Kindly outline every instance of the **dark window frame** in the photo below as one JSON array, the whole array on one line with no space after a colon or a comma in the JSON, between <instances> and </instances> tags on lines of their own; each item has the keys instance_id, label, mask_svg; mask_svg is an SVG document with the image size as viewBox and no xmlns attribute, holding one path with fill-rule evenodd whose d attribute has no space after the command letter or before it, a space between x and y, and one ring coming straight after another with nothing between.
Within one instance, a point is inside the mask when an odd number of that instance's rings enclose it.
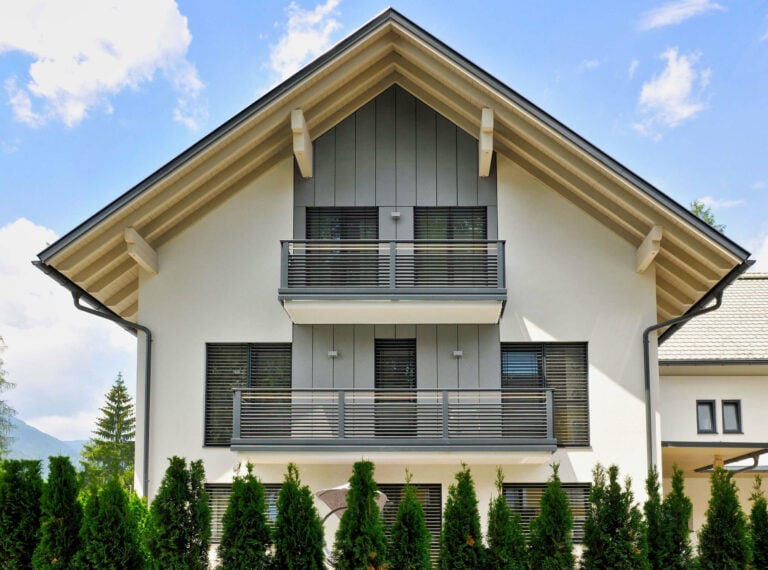
<instances>
[{"instance_id":1,"label":"dark window frame","mask_svg":"<svg viewBox=\"0 0 768 570\"><path fill-rule=\"evenodd\" d=\"M743 419L741 407L741 400L737 399L729 399L727 400L722 400L721 404L721 408L723 428L723 434L743 434ZM735 407L737 425L736 429L728 429L726 425L725 407L730 405Z\"/></svg>"},{"instance_id":2,"label":"dark window frame","mask_svg":"<svg viewBox=\"0 0 768 570\"><path fill-rule=\"evenodd\" d=\"M716 400L696 400L696 412L697 434L718 434L716 411ZM699 416L699 406L706 406L710 409L712 428L710 429L702 429L702 428Z\"/></svg>"}]
</instances>

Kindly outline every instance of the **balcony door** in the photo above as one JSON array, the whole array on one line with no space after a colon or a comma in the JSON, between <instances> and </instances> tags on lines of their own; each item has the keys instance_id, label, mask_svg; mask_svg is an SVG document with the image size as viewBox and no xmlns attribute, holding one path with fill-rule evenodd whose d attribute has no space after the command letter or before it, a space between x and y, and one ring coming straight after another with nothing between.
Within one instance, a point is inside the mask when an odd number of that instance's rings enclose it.
<instances>
[{"instance_id":1,"label":"balcony door","mask_svg":"<svg viewBox=\"0 0 768 570\"><path fill-rule=\"evenodd\" d=\"M393 438L411 438L417 436L416 392L416 339L375 339L375 383L376 395L374 408L375 432L376 437Z\"/></svg>"}]
</instances>

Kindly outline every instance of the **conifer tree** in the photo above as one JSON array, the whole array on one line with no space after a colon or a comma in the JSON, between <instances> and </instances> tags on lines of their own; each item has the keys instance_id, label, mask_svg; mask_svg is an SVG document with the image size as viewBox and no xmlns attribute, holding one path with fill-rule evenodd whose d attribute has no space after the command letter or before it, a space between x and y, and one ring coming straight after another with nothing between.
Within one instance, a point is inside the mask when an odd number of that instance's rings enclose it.
<instances>
[{"instance_id":1,"label":"conifer tree","mask_svg":"<svg viewBox=\"0 0 768 570\"><path fill-rule=\"evenodd\" d=\"M218 549L219 559L222 570L254 570L266 568L269 560L267 553L271 546L271 533L269 528L264 488L260 481L253 475L253 464L247 463L245 476L236 475L233 479L232 490L222 521L222 538Z\"/></svg>"},{"instance_id":2,"label":"conifer tree","mask_svg":"<svg viewBox=\"0 0 768 570\"><path fill-rule=\"evenodd\" d=\"M666 570L663 561L666 548L666 537L664 531L662 508L662 501L660 492L658 471L655 465L652 465L648 473L646 484L647 499L644 505L644 512L646 524L649 570Z\"/></svg>"},{"instance_id":3,"label":"conifer tree","mask_svg":"<svg viewBox=\"0 0 768 570\"><path fill-rule=\"evenodd\" d=\"M378 488L373 478L374 466L370 461L358 461L353 466L353 473L349 481L350 489L346 497L347 507L343 514L336 534L333 552L333 559L336 570L381 569L386 568L386 544L383 524L378 506L375 499Z\"/></svg>"},{"instance_id":4,"label":"conifer tree","mask_svg":"<svg viewBox=\"0 0 768 570\"><path fill-rule=\"evenodd\" d=\"M582 559L582 567L588 569L600 569L604 568L634 570L648 567L647 549L645 542L645 530L640 511L634 503L630 479L626 479L623 489L619 481L619 469L616 465L609 466L607 482L605 469L599 464L593 470L593 483L590 492L590 504L585 523L584 551Z\"/></svg>"},{"instance_id":5,"label":"conifer tree","mask_svg":"<svg viewBox=\"0 0 768 570\"><path fill-rule=\"evenodd\" d=\"M444 511L440 550L440 567L444 570L451 570L456 568L471 569L485 569L484 558L484 549L482 543L482 536L478 506L474 485L469 468L466 464L462 464L462 469L455 475L456 484L450 486Z\"/></svg>"},{"instance_id":6,"label":"conifer tree","mask_svg":"<svg viewBox=\"0 0 768 570\"><path fill-rule=\"evenodd\" d=\"M683 471L676 466L673 466L672 489L662 503L662 527L661 531L664 538L662 555L660 560L661 568L672 570L684 570L690 567L692 554L690 531L688 526L692 511L692 501L684 494L684 478Z\"/></svg>"},{"instance_id":7,"label":"conifer tree","mask_svg":"<svg viewBox=\"0 0 768 570\"><path fill-rule=\"evenodd\" d=\"M83 468L84 486L96 485L100 487L115 476L122 481L126 489L132 489L133 483L135 424L135 414L134 405L123 381L122 374L119 373L113 385L105 397L106 402L96 423L96 428L91 439L85 444L81 452L81 464Z\"/></svg>"},{"instance_id":8,"label":"conifer tree","mask_svg":"<svg viewBox=\"0 0 768 570\"><path fill-rule=\"evenodd\" d=\"M501 570L522 570L527 568L526 542L519 514L512 512L506 502L503 491L503 471L498 467L497 472L496 486L497 496L491 500L488 513L488 527L487 540L488 544L487 557L487 563L489 568Z\"/></svg>"},{"instance_id":9,"label":"conifer tree","mask_svg":"<svg viewBox=\"0 0 768 570\"><path fill-rule=\"evenodd\" d=\"M559 475L559 464L552 463L552 474L548 481L540 503L540 514L531 521L528 557L529 561L529 567L544 570L571 570L574 566L573 544L572 540L573 518L567 495L562 487Z\"/></svg>"},{"instance_id":10,"label":"conifer tree","mask_svg":"<svg viewBox=\"0 0 768 570\"><path fill-rule=\"evenodd\" d=\"M277 505L277 516L274 531L275 550L273 560L273 570L322 570L324 566L324 533L320 517L313 501L312 493L308 486L302 486L296 464L290 463L278 496Z\"/></svg>"},{"instance_id":11,"label":"conifer tree","mask_svg":"<svg viewBox=\"0 0 768 570\"><path fill-rule=\"evenodd\" d=\"M40 505L43 483L40 473L40 462L36 460L6 460L0 473L0 558L5 568L24 569L31 567L33 553L38 543L40 523Z\"/></svg>"},{"instance_id":12,"label":"conifer tree","mask_svg":"<svg viewBox=\"0 0 768 570\"><path fill-rule=\"evenodd\" d=\"M417 497L417 490L411 483L412 474L406 470L406 482L398 508L395 521L392 525L388 550L389 554L389 570L422 570L431 568L430 547L431 537L426 524L423 508Z\"/></svg>"},{"instance_id":13,"label":"conifer tree","mask_svg":"<svg viewBox=\"0 0 768 570\"><path fill-rule=\"evenodd\" d=\"M112 569L119 570L129 570L142 568L146 562L140 545L138 523L129 506L129 498L121 482L113 478L100 490L92 488L86 506L84 519L80 535L83 547L78 557L78 568L90 570Z\"/></svg>"},{"instance_id":14,"label":"conifer tree","mask_svg":"<svg viewBox=\"0 0 768 570\"><path fill-rule=\"evenodd\" d=\"M148 548L155 568L183 568L193 570L208 568L208 547L210 540L210 511L207 494L203 487L204 473L201 461L192 462L188 470L185 459L173 456L170 460L159 490L150 508L148 536Z\"/></svg>"},{"instance_id":15,"label":"conifer tree","mask_svg":"<svg viewBox=\"0 0 768 570\"><path fill-rule=\"evenodd\" d=\"M702 570L725 570L745 568L750 558L746 518L739 503L736 486L731 473L720 467L715 467L711 475L711 494L706 515L706 521L699 533L699 565Z\"/></svg>"},{"instance_id":16,"label":"conifer tree","mask_svg":"<svg viewBox=\"0 0 768 570\"><path fill-rule=\"evenodd\" d=\"M755 477L753 489L750 499L752 503L749 520L749 527L752 550L752 557L753 567L757 569L763 569L768 568L768 502L761 487L762 479L758 473Z\"/></svg>"},{"instance_id":17,"label":"conifer tree","mask_svg":"<svg viewBox=\"0 0 768 570\"><path fill-rule=\"evenodd\" d=\"M3 456L8 451L12 438L11 434L13 426L11 419L15 412L13 408L4 400L0 399L0 460ZM0 358L0 394L14 387L14 384L7 380L2 358ZM0 335L0 355L4 351L5 345L2 337Z\"/></svg>"},{"instance_id":18,"label":"conifer tree","mask_svg":"<svg viewBox=\"0 0 768 570\"><path fill-rule=\"evenodd\" d=\"M79 534L82 518L82 509L77 499L79 491L76 472L68 457L50 457L48 482L43 488L41 504L41 540L34 553L33 562L35 570L62 568L67 568L80 548Z\"/></svg>"}]
</instances>

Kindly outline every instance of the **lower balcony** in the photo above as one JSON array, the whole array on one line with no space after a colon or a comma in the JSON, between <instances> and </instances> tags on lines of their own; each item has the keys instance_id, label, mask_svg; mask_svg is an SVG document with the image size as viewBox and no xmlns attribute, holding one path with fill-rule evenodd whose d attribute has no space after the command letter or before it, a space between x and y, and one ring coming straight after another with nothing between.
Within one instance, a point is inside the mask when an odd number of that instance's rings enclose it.
<instances>
[{"instance_id":1,"label":"lower balcony","mask_svg":"<svg viewBox=\"0 0 768 570\"><path fill-rule=\"evenodd\" d=\"M504 241L472 240L430 241L426 240L396 241L362 240L282 241L281 281L278 298L295 324L492 324L498 322L507 296L505 285Z\"/></svg>"},{"instance_id":2,"label":"lower balcony","mask_svg":"<svg viewBox=\"0 0 768 570\"><path fill-rule=\"evenodd\" d=\"M553 433L553 389L498 390L288 390L236 389L234 393L232 449L238 451L421 451L493 451L554 452L557 443Z\"/></svg>"}]
</instances>

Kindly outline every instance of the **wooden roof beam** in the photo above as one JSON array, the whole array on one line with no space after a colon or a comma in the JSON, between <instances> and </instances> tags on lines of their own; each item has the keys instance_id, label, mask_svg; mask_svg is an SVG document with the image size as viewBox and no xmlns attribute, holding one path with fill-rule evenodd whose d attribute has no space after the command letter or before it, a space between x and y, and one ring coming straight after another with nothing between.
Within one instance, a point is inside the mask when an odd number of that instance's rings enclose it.
<instances>
[{"instance_id":1,"label":"wooden roof beam","mask_svg":"<svg viewBox=\"0 0 768 570\"><path fill-rule=\"evenodd\" d=\"M653 261L660 250L663 231L661 226L656 225L652 227L650 231L636 251L636 273L644 273Z\"/></svg>"},{"instance_id":2,"label":"wooden roof beam","mask_svg":"<svg viewBox=\"0 0 768 570\"><path fill-rule=\"evenodd\" d=\"M158 254L133 227L129 227L124 230L124 238L127 245L127 254L142 268L151 274L156 275L159 271Z\"/></svg>"},{"instance_id":3,"label":"wooden roof beam","mask_svg":"<svg viewBox=\"0 0 768 570\"><path fill-rule=\"evenodd\" d=\"M490 176L490 171L493 153L493 133L494 117L492 108L482 108L481 119L481 124L480 133L478 138L479 166L479 176L486 177Z\"/></svg>"},{"instance_id":4,"label":"wooden roof beam","mask_svg":"<svg viewBox=\"0 0 768 570\"><path fill-rule=\"evenodd\" d=\"M311 178L313 174L313 149L311 137L304 117L302 109L294 109L291 113L291 127L293 135L293 152L299 167L300 172L304 178Z\"/></svg>"}]
</instances>

